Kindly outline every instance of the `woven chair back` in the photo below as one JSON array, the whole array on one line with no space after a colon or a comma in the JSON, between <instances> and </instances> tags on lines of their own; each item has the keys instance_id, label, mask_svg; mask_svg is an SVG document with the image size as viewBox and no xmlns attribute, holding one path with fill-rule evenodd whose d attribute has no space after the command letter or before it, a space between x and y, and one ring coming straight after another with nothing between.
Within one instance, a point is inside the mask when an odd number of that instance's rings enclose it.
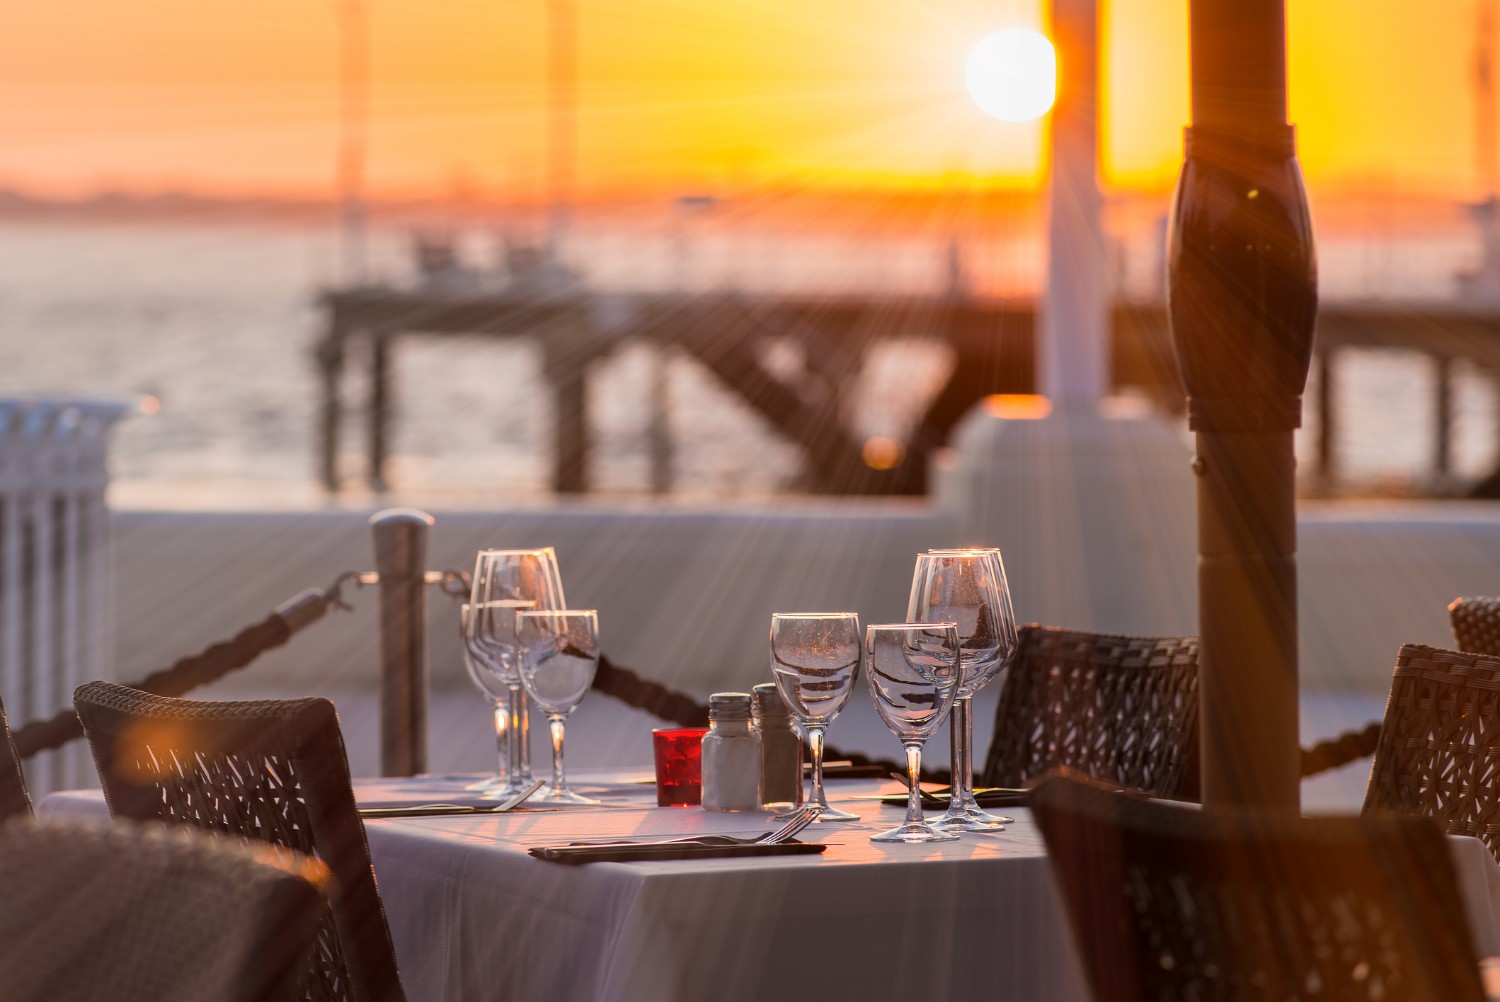
<instances>
[{"instance_id":1,"label":"woven chair back","mask_svg":"<svg viewBox=\"0 0 1500 1002\"><path fill-rule=\"evenodd\" d=\"M126 1002L290 1002L299 987L327 899L328 871L319 861L265 845L255 849L181 828L14 819L0 830L0 924L0 993L10 1002L104 999Z\"/></svg>"},{"instance_id":2,"label":"woven chair back","mask_svg":"<svg viewBox=\"0 0 1500 1002\"><path fill-rule=\"evenodd\" d=\"M21 761L15 747L4 706L0 703L0 748L0 822L16 817L32 816L33 809L21 766Z\"/></svg>"},{"instance_id":3,"label":"woven chair back","mask_svg":"<svg viewBox=\"0 0 1500 1002\"><path fill-rule=\"evenodd\" d=\"M1500 755L1495 748L1500 737L1500 657L1407 644L1400 649L1364 804L1365 813L1386 812L1434 817L1448 833L1478 837L1500 859Z\"/></svg>"},{"instance_id":4,"label":"woven chair back","mask_svg":"<svg viewBox=\"0 0 1500 1002\"><path fill-rule=\"evenodd\" d=\"M246 702L198 702L154 695L106 682L92 682L75 691L74 704L91 745L110 812L115 817L165 821L279 845L323 860L335 876L330 912L322 926L305 988L305 998L318 1002L403 1002L387 921L376 889L365 832L353 798L347 757L333 705L323 698Z\"/></svg>"},{"instance_id":5,"label":"woven chair back","mask_svg":"<svg viewBox=\"0 0 1500 1002\"><path fill-rule=\"evenodd\" d=\"M1462 597L1454 600L1448 607L1451 627L1460 651L1500 656L1500 597Z\"/></svg>"},{"instance_id":6,"label":"woven chair back","mask_svg":"<svg viewBox=\"0 0 1500 1002\"><path fill-rule=\"evenodd\" d=\"M1096 1002L1235 1002L1291 999L1479 1002L1484 996L1465 913L1444 839L1430 820L1409 818L1315 818L1195 809L1111 792L1091 782L1059 775L1039 783L1031 802Z\"/></svg>"},{"instance_id":7,"label":"woven chair back","mask_svg":"<svg viewBox=\"0 0 1500 1002\"><path fill-rule=\"evenodd\" d=\"M1136 637L1051 628L1031 624L1020 628L1016 656L1005 677L996 714L995 727L979 785L1021 787L1056 766L1068 767L1106 782L1180 800L1198 797L1198 640L1192 637Z\"/></svg>"}]
</instances>

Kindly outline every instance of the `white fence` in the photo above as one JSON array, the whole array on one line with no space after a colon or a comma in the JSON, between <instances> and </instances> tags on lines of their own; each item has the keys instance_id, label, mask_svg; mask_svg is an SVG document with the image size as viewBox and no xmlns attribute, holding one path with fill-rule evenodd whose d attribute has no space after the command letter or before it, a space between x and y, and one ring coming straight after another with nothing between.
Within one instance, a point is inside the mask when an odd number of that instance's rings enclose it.
<instances>
[{"instance_id":1,"label":"white fence","mask_svg":"<svg viewBox=\"0 0 1500 1002\"><path fill-rule=\"evenodd\" d=\"M13 723L45 718L70 705L72 690L82 681L109 676L113 627L111 611L112 579L105 498L108 436L113 424L131 408L115 402L0 398L0 688ZM91 772L86 745L76 741L61 751L40 755L27 762L26 775L34 794L81 784Z\"/></svg>"}]
</instances>

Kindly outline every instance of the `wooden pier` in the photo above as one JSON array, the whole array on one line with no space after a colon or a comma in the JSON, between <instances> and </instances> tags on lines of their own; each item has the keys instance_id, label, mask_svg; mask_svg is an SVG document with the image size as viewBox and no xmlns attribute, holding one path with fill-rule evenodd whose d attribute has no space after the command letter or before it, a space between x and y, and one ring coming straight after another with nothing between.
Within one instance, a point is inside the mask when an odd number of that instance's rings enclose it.
<instances>
[{"instance_id":1,"label":"wooden pier","mask_svg":"<svg viewBox=\"0 0 1500 1002\"><path fill-rule=\"evenodd\" d=\"M393 350L399 338L461 334L537 340L555 409L551 486L561 494L589 490L587 384L593 364L628 343L641 341L683 352L698 361L805 454L803 490L833 494L916 494L925 491L929 455L946 444L956 422L987 394L1035 392L1034 306L1027 302L983 301L965 297L829 296L645 293L614 295L517 287L492 292L435 288L370 288L329 292L320 299L326 323L315 353L321 376L321 477L329 491L338 491L343 377L352 364L368 364L366 480L373 490L383 490L390 438ZM1434 475L1447 475L1452 418L1451 367L1460 358L1500 374L1500 313L1449 303L1381 304L1325 304L1320 311L1317 344L1319 370L1317 474L1327 484L1337 479L1336 365L1341 348L1396 347L1430 355L1437 416L1432 433ZM843 395L860 373L867 351L884 340L915 337L944 342L957 361L948 380L916 425L895 465L880 469L868 462L866 444L844 423ZM1115 387L1138 387L1169 410L1180 409L1182 396L1162 305L1122 303L1113 310L1112 376ZM765 349L775 341L791 341L806 364L792 374L767 365Z\"/></svg>"}]
</instances>

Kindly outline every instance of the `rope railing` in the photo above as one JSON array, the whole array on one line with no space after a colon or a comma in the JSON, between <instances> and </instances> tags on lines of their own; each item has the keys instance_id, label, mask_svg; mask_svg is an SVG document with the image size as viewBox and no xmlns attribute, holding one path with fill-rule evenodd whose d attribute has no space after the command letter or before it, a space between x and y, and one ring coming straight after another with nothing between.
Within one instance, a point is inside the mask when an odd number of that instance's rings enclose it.
<instances>
[{"instance_id":1,"label":"rope railing","mask_svg":"<svg viewBox=\"0 0 1500 1002\"><path fill-rule=\"evenodd\" d=\"M350 571L340 575L328 589L308 589L278 607L263 620L245 628L229 640L216 643L130 685L158 695L180 696L251 664L264 653L286 644L299 631L323 618L331 607L351 611L341 592L346 585L361 587L380 583L378 573ZM707 726L709 709L690 695L646 677L601 655L592 688L616 700L666 722L686 727ZM1301 750L1301 774L1304 779L1374 754L1381 724L1373 722L1361 729L1350 731ZM17 752L23 759L54 749L83 736L82 727L71 708L46 719L30 722L13 733ZM853 767L902 774L905 767L897 761L825 746L826 760L847 762ZM439 586L446 596L460 602L468 593L468 575L461 570L426 571L422 583ZM946 770L923 770L924 780L949 783L952 774Z\"/></svg>"}]
</instances>

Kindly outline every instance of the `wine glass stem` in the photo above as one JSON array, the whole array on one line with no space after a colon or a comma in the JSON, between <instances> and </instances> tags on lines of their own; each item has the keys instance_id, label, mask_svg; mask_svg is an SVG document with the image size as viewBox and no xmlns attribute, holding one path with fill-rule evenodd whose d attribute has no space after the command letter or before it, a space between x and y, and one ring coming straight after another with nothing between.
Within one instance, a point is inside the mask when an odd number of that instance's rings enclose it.
<instances>
[{"instance_id":1,"label":"wine glass stem","mask_svg":"<svg viewBox=\"0 0 1500 1002\"><path fill-rule=\"evenodd\" d=\"M824 793L822 769L824 748L822 726L810 726L806 727L812 763L812 803L826 809L829 806Z\"/></svg>"},{"instance_id":2,"label":"wine glass stem","mask_svg":"<svg viewBox=\"0 0 1500 1002\"><path fill-rule=\"evenodd\" d=\"M496 702L494 709L494 722L497 745L498 759L497 776L501 779L507 778L510 774L510 729L509 725L510 715L508 700L501 700Z\"/></svg>"},{"instance_id":3,"label":"wine glass stem","mask_svg":"<svg viewBox=\"0 0 1500 1002\"><path fill-rule=\"evenodd\" d=\"M919 784L922 745L918 743L905 744L909 791L906 825L922 825L925 819L921 809L921 798Z\"/></svg>"},{"instance_id":4,"label":"wine glass stem","mask_svg":"<svg viewBox=\"0 0 1500 1002\"><path fill-rule=\"evenodd\" d=\"M952 783L949 806L946 815L957 816L964 814L971 796L972 776L971 763L972 721L969 696L955 699L950 724L952 743Z\"/></svg>"},{"instance_id":5,"label":"wine glass stem","mask_svg":"<svg viewBox=\"0 0 1500 1002\"><path fill-rule=\"evenodd\" d=\"M553 769L552 790L554 794L566 791L566 784L564 770L564 717L560 715L549 714L549 725L553 754Z\"/></svg>"},{"instance_id":6,"label":"wine glass stem","mask_svg":"<svg viewBox=\"0 0 1500 1002\"><path fill-rule=\"evenodd\" d=\"M509 686L509 749L508 753L509 775L514 782L523 784L531 780L528 704L525 693L520 684Z\"/></svg>"}]
</instances>

